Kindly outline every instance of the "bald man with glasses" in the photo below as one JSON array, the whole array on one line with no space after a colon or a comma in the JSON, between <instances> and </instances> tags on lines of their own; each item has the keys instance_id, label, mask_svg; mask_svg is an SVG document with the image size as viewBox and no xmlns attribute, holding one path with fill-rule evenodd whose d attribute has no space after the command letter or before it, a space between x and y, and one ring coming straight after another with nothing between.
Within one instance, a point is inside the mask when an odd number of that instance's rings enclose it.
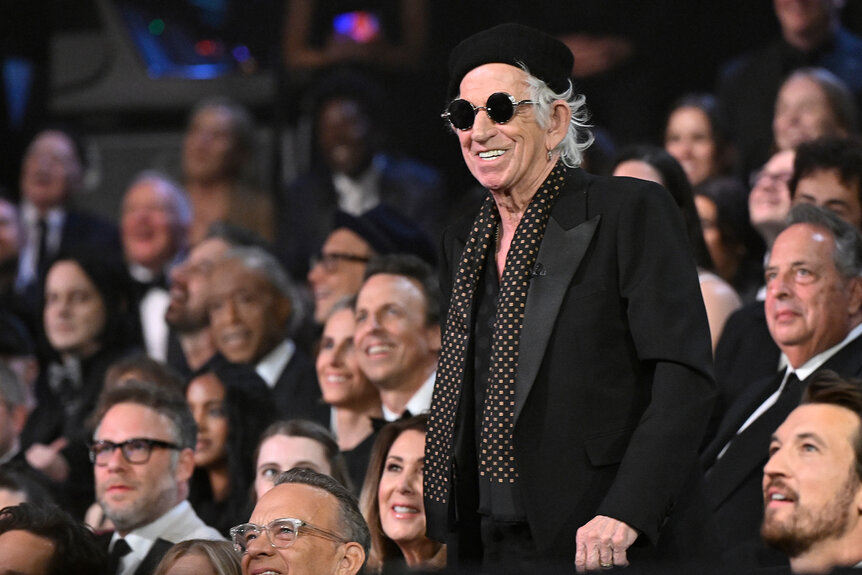
<instances>
[{"instance_id":1,"label":"bald man with glasses","mask_svg":"<svg viewBox=\"0 0 862 575\"><path fill-rule=\"evenodd\" d=\"M174 543L188 539L224 539L217 530L204 524L187 501L189 479L194 469L194 452L197 430L194 420L182 396L152 384L133 381L107 393L102 399L98 411L100 418L89 451L94 467L97 500L107 518L114 524L116 531L107 539L109 554L108 575L148 575L153 572L161 557Z\"/></svg>"}]
</instances>

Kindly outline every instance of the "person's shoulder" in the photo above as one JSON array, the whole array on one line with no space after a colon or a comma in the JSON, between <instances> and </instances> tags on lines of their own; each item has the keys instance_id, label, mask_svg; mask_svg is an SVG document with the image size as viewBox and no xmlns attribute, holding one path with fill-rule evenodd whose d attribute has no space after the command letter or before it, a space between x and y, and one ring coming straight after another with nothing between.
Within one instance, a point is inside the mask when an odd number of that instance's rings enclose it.
<instances>
[{"instance_id":1,"label":"person's shoulder","mask_svg":"<svg viewBox=\"0 0 862 575\"><path fill-rule=\"evenodd\" d=\"M406 180L423 183L431 185L436 185L442 180L442 176L438 170L431 166L413 158L401 155L382 155L383 174L386 178L398 180Z\"/></svg>"}]
</instances>

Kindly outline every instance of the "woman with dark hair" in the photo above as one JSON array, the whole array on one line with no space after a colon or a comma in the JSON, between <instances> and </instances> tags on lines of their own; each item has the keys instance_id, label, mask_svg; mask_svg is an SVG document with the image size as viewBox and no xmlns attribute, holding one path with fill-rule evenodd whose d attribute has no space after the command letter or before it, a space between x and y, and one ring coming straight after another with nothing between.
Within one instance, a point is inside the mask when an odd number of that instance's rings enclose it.
<instances>
[{"instance_id":1,"label":"woman with dark hair","mask_svg":"<svg viewBox=\"0 0 862 575\"><path fill-rule=\"evenodd\" d=\"M63 256L52 263L45 276L43 313L44 335L42 365L36 385L37 407L30 416L21 438L28 463L46 475L63 493L57 493L58 499L78 517L82 517L87 505L93 498L93 478L86 448L89 432L86 422L102 390L105 372L114 361L131 351L130 320L126 312L128 299L126 276L119 262L110 262L92 255Z\"/></svg>"},{"instance_id":2,"label":"woman with dark hair","mask_svg":"<svg viewBox=\"0 0 862 575\"><path fill-rule=\"evenodd\" d=\"M698 271L702 295L708 318L712 341L714 350L726 321L730 314L741 306L741 300L732 287L714 272L714 265L705 241L691 186L682 167L668 152L658 147L645 145L626 148L619 153L613 173L614 176L626 176L653 181L665 187L674 199L682 214Z\"/></svg>"},{"instance_id":3,"label":"woman with dark hair","mask_svg":"<svg viewBox=\"0 0 862 575\"><path fill-rule=\"evenodd\" d=\"M255 454L255 495L257 499L274 487L276 478L283 472L296 467L307 468L332 477L349 489L353 488L344 458L332 433L320 424L309 420L296 419L287 421L277 421L264 431Z\"/></svg>"},{"instance_id":4,"label":"woman with dark hair","mask_svg":"<svg viewBox=\"0 0 862 575\"><path fill-rule=\"evenodd\" d=\"M401 572L404 563L409 568L428 570L443 569L446 565L446 547L427 537L423 497L423 472L428 416L423 414L390 423L383 427L376 438L360 500L360 506L370 530L372 543L367 565L370 572Z\"/></svg>"},{"instance_id":5,"label":"woman with dark hair","mask_svg":"<svg viewBox=\"0 0 862 575\"><path fill-rule=\"evenodd\" d=\"M714 271L723 279L731 284L744 301L753 301L757 291L763 282L763 258L765 251L765 244L763 239L751 225L748 208L748 189L735 178L711 178L694 188L694 201L699 215L705 241L714 264Z\"/></svg>"},{"instance_id":6,"label":"woman with dark hair","mask_svg":"<svg viewBox=\"0 0 862 575\"><path fill-rule=\"evenodd\" d=\"M734 150L718 112L717 103L711 94L687 94L674 103L668 116L664 136L664 149L678 161L684 170L691 185L695 186L711 178L731 174L733 166Z\"/></svg>"},{"instance_id":7,"label":"woman with dark hair","mask_svg":"<svg viewBox=\"0 0 862 575\"><path fill-rule=\"evenodd\" d=\"M245 380L238 379L234 374L225 374L223 370L231 368L218 366L192 377L186 389L186 399L198 427L197 443L195 453L195 470L190 482L189 501L203 521L227 535L232 526L247 520L250 512L249 495L253 482L253 450L263 432L277 416L270 391L262 381L250 377Z\"/></svg>"}]
</instances>

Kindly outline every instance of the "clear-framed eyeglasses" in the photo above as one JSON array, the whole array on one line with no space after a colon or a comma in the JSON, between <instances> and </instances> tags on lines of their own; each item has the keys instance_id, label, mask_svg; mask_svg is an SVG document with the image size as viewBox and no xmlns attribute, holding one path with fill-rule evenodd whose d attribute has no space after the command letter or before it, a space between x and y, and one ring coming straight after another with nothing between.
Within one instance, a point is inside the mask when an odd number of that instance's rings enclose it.
<instances>
[{"instance_id":1,"label":"clear-framed eyeglasses","mask_svg":"<svg viewBox=\"0 0 862 575\"><path fill-rule=\"evenodd\" d=\"M247 551L249 542L259 537L261 533L265 532L271 546L275 548L284 549L290 547L298 537L300 533L324 538L339 543L346 543L348 540L336 534L321 528L316 527L302 520L294 518L279 518L264 526L251 523L240 524L230 529L230 536L236 550L242 553Z\"/></svg>"}]
</instances>

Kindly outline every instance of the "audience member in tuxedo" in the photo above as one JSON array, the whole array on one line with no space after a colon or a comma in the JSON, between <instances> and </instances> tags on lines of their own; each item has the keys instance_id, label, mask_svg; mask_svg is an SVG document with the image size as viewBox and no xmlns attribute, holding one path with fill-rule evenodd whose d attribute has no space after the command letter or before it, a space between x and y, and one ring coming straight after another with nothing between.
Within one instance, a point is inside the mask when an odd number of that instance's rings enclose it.
<instances>
[{"instance_id":1,"label":"audience member in tuxedo","mask_svg":"<svg viewBox=\"0 0 862 575\"><path fill-rule=\"evenodd\" d=\"M82 189L85 157L83 145L70 131L52 128L39 132L30 143L22 161L20 215L23 233L17 281L19 291L31 284L41 288L45 273L52 260L60 254L75 251L100 253L105 258L120 258L120 244L116 227L105 219L74 209L74 196Z\"/></svg>"},{"instance_id":2,"label":"audience member in tuxedo","mask_svg":"<svg viewBox=\"0 0 862 575\"><path fill-rule=\"evenodd\" d=\"M259 499L248 522L231 528L232 539L237 550L242 553L242 575L254 575L266 573L290 573L294 575L356 575L364 566L370 544L368 528L359 510L355 496L346 488L330 477L308 469L295 468L279 476L275 486ZM304 539L303 543L297 543L296 538Z\"/></svg>"},{"instance_id":3,"label":"audience member in tuxedo","mask_svg":"<svg viewBox=\"0 0 862 575\"><path fill-rule=\"evenodd\" d=\"M234 248L213 267L207 303L209 320L216 347L227 362L249 369L258 375L273 393L280 418L307 418L323 423L328 422L328 410L322 401L312 362L290 337L290 328L299 324L302 318L301 302L288 275L274 257L260 247Z\"/></svg>"},{"instance_id":4,"label":"audience member in tuxedo","mask_svg":"<svg viewBox=\"0 0 862 575\"><path fill-rule=\"evenodd\" d=\"M793 573L830 573L837 567L858 567L862 560L862 448L859 441L862 424L862 386L858 380L843 379L833 372L825 370L813 375L804 393L801 405L792 411L772 436L769 448L769 458L764 468L762 485L765 510L761 534L766 543L782 551L789 557Z\"/></svg>"},{"instance_id":5,"label":"audience member in tuxedo","mask_svg":"<svg viewBox=\"0 0 862 575\"><path fill-rule=\"evenodd\" d=\"M323 399L331 408L330 427L346 460L353 485L360 487L364 479L375 435L374 420L382 417L380 393L359 368L354 338L355 326L354 297L337 303L333 308L325 324L316 361L317 376Z\"/></svg>"},{"instance_id":6,"label":"audience member in tuxedo","mask_svg":"<svg viewBox=\"0 0 862 575\"><path fill-rule=\"evenodd\" d=\"M276 417L270 390L258 379L239 381L221 377L218 369L200 372L191 379L185 391L186 400L197 424L198 435L194 458L195 470L190 483L189 502L204 522L215 527L227 538L230 527L244 520L250 512L249 496L254 480L254 450L262 433Z\"/></svg>"},{"instance_id":7,"label":"audience member in tuxedo","mask_svg":"<svg viewBox=\"0 0 862 575\"><path fill-rule=\"evenodd\" d=\"M45 300L43 311L44 330L48 351L36 384L37 408L31 413L22 436L22 442L28 463L49 477L58 486L58 500L77 517L82 517L92 497L93 485L85 448L88 437L86 421L96 404L103 385L106 370L118 358L131 351L127 305L126 277L119 262L104 261L98 253L58 259L48 269L44 286Z\"/></svg>"},{"instance_id":8,"label":"audience member in tuxedo","mask_svg":"<svg viewBox=\"0 0 862 575\"><path fill-rule=\"evenodd\" d=\"M856 139L846 138L822 138L800 144L796 151L793 176L789 183L793 203L809 203L833 211L836 215L862 231L862 142Z\"/></svg>"},{"instance_id":9,"label":"audience member in tuxedo","mask_svg":"<svg viewBox=\"0 0 862 575\"><path fill-rule=\"evenodd\" d=\"M372 543L368 563L369 572L400 572L397 567L404 564L408 567L425 571L444 568L446 564L446 547L426 536L423 496L423 469L428 416L424 414L387 424L380 432L375 442L360 500L360 506L370 530Z\"/></svg>"},{"instance_id":10,"label":"audience member in tuxedo","mask_svg":"<svg viewBox=\"0 0 862 575\"><path fill-rule=\"evenodd\" d=\"M829 71L821 68L805 68L793 72L783 83L778 94L773 120L774 149L779 150L794 149L804 142L823 137L845 137L858 132L857 112L853 96L844 83Z\"/></svg>"},{"instance_id":11,"label":"audience member in tuxedo","mask_svg":"<svg viewBox=\"0 0 862 575\"><path fill-rule=\"evenodd\" d=\"M194 245L205 237L211 224L218 222L228 222L255 230L269 241L273 239L274 209L271 198L257 188L254 182L255 150L255 138L253 118L247 109L226 97L210 97L198 103L192 111L183 141L182 154L182 179L194 211L189 231L190 243Z\"/></svg>"},{"instance_id":12,"label":"audience member in tuxedo","mask_svg":"<svg viewBox=\"0 0 862 575\"><path fill-rule=\"evenodd\" d=\"M405 416L427 412L430 408L441 342L440 321L440 295L438 286L430 267L415 256L395 254L376 258L369 263L364 282L357 296L356 304L354 340L359 368L380 393L383 414L385 421L393 421Z\"/></svg>"},{"instance_id":13,"label":"audience member in tuxedo","mask_svg":"<svg viewBox=\"0 0 862 575\"><path fill-rule=\"evenodd\" d=\"M366 78L339 74L322 83L313 98L313 141L317 155L309 173L301 175L286 189L283 214L280 219L282 230L286 235L277 242L286 250L285 256L290 272L299 278L306 274L309 259L323 243L338 210L359 216L378 205L385 204L412 222L436 243L446 222L447 210L447 196L441 175L437 171L414 160L385 151L381 106L388 100Z\"/></svg>"},{"instance_id":14,"label":"audience member in tuxedo","mask_svg":"<svg viewBox=\"0 0 862 575\"><path fill-rule=\"evenodd\" d=\"M275 422L262 435L256 454L254 490L255 499L259 499L276 485L276 480L282 473L294 468L304 468L333 477L340 484L353 491L353 485L344 458L332 433L316 422L300 419Z\"/></svg>"},{"instance_id":15,"label":"audience member in tuxedo","mask_svg":"<svg viewBox=\"0 0 862 575\"><path fill-rule=\"evenodd\" d=\"M686 94L673 104L667 120L664 136L664 147L682 166L691 185L697 186L712 178L732 175L734 165L734 149L723 121L719 114L715 98L710 94Z\"/></svg>"},{"instance_id":16,"label":"audience member in tuxedo","mask_svg":"<svg viewBox=\"0 0 862 575\"><path fill-rule=\"evenodd\" d=\"M18 207L11 200L7 199L0 187L0 309L9 310L23 319L32 333L36 333L38 329L38 286L34 282L22 284L17 281L19 273L20 252L23 246L23 236Z\"/></svg>"},{"instance_id":17,"label":"audience member in tuxedo","mask_svg":"<svg viewBox=\"0 0 862 575\"><path fill-rule=\"evenodd\" d=\"M165 321L165 314L170 300L166 281L171 269L185 254L188 230L191 220L191 210L185 192L178 184L159 172L145 171L134 177L122 200L121 227L121 238L126 263L132 284L132 300L130 308L138 320L144 348L150 356L162 362L167 358L168 326Z\"/></svg>"},{"instance_id":18,"label":"audience member in tuxedo","mask_svg":"<svg viewBox=\"0 0 862 575\"><path fill-rule=\"evenodd\" d=\"M413 254L432 265L435 261L435 249L428 237L411 222L386 205L381 204L356 217L340 210L335 213L333 226L317 255L313 256L307 278L314 300L314 321L322 327L336 303L345 298L355 296L362 284L368 261L374 256L401 253Z\"/></svg>"},{"instance_id":19,"label":"audience member in tuxedo","mask_svg":"<svg viewBox=\"0 0 862 575\"><path fill-rule=\"evenodd\" d=\"M751 225L748 207L748 190L737 178L727 177L709 178L694 188L694 199L707 247L710 253L716 273L733 287L744 302L754 301L757 291L763 282L762 273L762 265L765 248L763 240Z\"/></svg>"},{"instance_id":20,"label":"audience member in tuxedo","mask_svg":"<svg viewBox=\"0 0 862 575\"><path fill-rule=\"evenodd\" d=\"M93 533L58 507L23 503L0 510L0 556L5 573L41 575L92 575L104 572L106 564L105 552L99 546Z\"/></svg>"},{"instance_id":21,"label":"audience member in tuxedo","mask_svg":"<svg viewBox=\"0 0 862 575\"><path fill-rule=\"evenodd\" d=\"M628 147L620 151L612 175L633 177L656 182L669 191L682 215L693 255L697 268L701 291L707 314L712 342L714 350L728 316L741 306L741 301L732 286L715 273L713 262L704 237L698 212L695 206L692 189L685 172L677 160L662 148L644 145Z\"/></svg>"},{"instance_id":22,"label":"audience member in tuxedo","mask_svg":"<svg viewBox=\"0 0 862 575\"><path fill-rule=\"evenodd\" d=\"M197 575L241 575L240 556L231 543L224 541L218 541L195 539L180 542L171 547L159 563L154 575L188 575L193 573Z\"/></svg>"},{"instance_id":23,"label":"audience member in tuxedo","mask_svg":"<svg viewBox=\"0 0 862 575\"><path fill-rule=\"evenodd\" d=\"M197 435L196 423L182 395L146 382L128 382L103 396L98 407L99 423L89 448L95 476L97 500L116 528L112 536L104 535L103 542L116 562L114 569L108 569L109 574L149 575L169 548L175 543L187 539L222 539L218 531L204 523L196 514L187 500L190 479L194 469L194 451Z\"/></svg>"},{"instance_id":24,"label":"audience member in tuxedo","mask_svg":"<svg viewBox=\"0 0 862 575\"><path fill-rule=\"evenodd\" d=\"M702 463L707 471L706 482L708 500L716 521L719 546L729 550L756 544L763 510L761 487L762 468L767 459L769 436L798 403L803 389L814 371L821 368L831 369L845 377L862 376L862 261L862 238L857 230L830 212L808 205L798 205L791 209L787 228L778 236L769 253L765 266L766 290L765 313L769 332L781 352L782 370L752 383L729 406L714 438L703 452Z\"/></svg>"},{"instance_id":25,"label":"audience member in tuxedo","mask_svg":"<svg viewBox=\"0 0 862 575\"><path fill-rule=\"evenodd\" d=\"M252 231L222 222L217 222L211 225L204 238L191 247L185 260L173 267L170 274L170 298L165 315L165 320L170 329L167 362L187 377L204 367L217 352L209 326L206 302L213 267L232 247L264 246L263 240Z\"/></svg>"},{"instance_id":26,"label":"audience member in tuxedo","mask_svg":"<svg viewBox=\"0 0 862 575\"><path fill-rule=\"evenodd\" d=\"M26 502L41 506L45 506L53 503L51 496L42 479L34 472L13 462L0 464L0 509Z\"/></svg>"},{"instance_id":27,"label":"audience member in tuxedo","mask_svg":"<svg viewBox=\"0 0 862 575\"><path fill-rule=\"evenodd\" d=\"M862 40L843 27L840 20L840 8L843 2L832 0L815 1L803 3L781 0L774 2L775 13L780 25L781 37L767 43L762 47L733 61L723 70L718 83L718 94L721 110L728 122L732 137L740 153L742 173L746 174L764 163L769 156L773 141L771 129L777 94L782 83L794 70L808 66L824 67L843 81L856 96L858 102L862 91L862 76L858 73L862 65Z\"/></svg>"}]
</instances>

